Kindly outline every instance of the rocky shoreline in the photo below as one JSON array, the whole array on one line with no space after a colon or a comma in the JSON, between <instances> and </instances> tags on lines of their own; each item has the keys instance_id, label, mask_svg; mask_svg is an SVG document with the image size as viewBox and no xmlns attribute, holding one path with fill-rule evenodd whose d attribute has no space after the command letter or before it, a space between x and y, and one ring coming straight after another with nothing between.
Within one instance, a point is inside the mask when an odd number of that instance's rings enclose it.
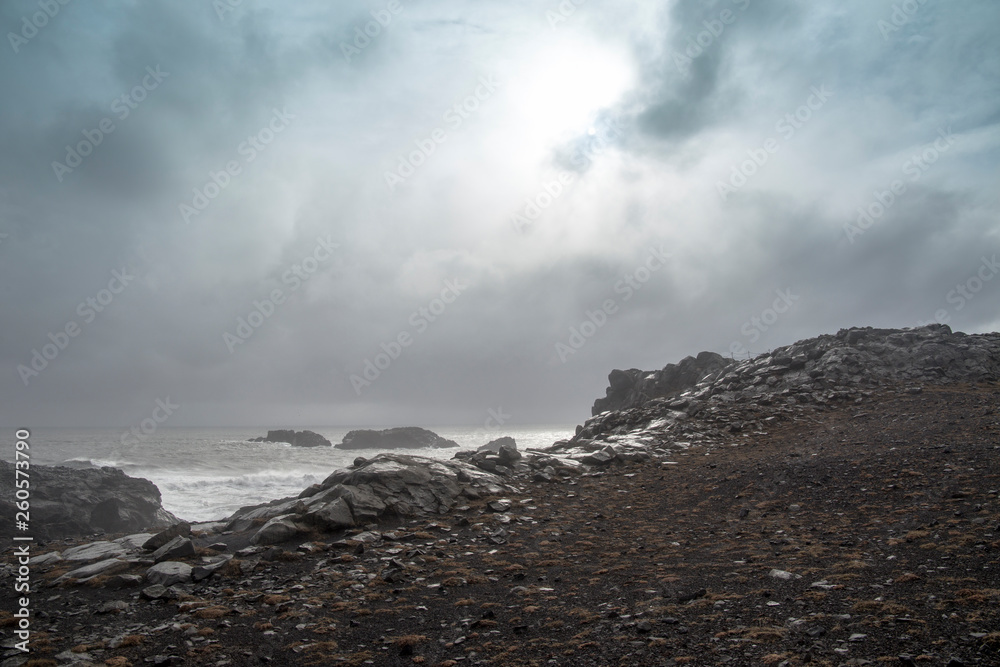
<instances>
[{"instance_id":1,"label":"rocky shoreline","mask_svg":"<svg viewBox=\"0 0 1000 667\"><path fill-rule=\"evenodd\" d=\"M933 326L914 330L849 329L739 362L705 354L655 372L614 371L608 393L574 437L544 450L519 451L509 437L448 462L390 453L363 459L292 498L242 509L222 523L173 526L167 531L50 543L34 550L36 654L51 664L260 664L280 659L289 664L620 664L718 664L996 664L1000 657L1000 558L998 379L1000 375L1000 335L968 336ZM25 657L7 649L2 665L23 664ZM13 618L0 612L6 650ZM9 555L0 579L12 573Z\"/></svg>"}]
</instances>

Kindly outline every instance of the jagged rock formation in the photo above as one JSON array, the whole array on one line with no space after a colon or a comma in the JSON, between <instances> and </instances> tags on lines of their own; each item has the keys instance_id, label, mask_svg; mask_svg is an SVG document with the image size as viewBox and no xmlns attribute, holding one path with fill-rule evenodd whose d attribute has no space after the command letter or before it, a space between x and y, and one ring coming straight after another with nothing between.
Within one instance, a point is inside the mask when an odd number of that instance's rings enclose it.
<instances>
[{"instance_id":1,"label":"jagged rock formation","mask_svg":"<svg viewBox=\"0 0 1000 667\"><path fill-rule=\"evenodd\" d=\"M426 429L415 427L402 427L377 431L373 430L354 430L347 433L340 444L334 446L339 449L410 449L430 447L438 448L459 447L456 442L442 437Z\"/></svg>"},{"instance_id":2,"label":"jagged rock formation","mask_svg":"<svg viewBox=\"0 0 1000 667\"><path fill-rule=\"evenodd\" d=\"M305 447L332 446L332 443L324 437L314 432L307 430L297 432L293 430L269 430L267 436L251 439L250 442L271 442L286 443L294 446Z\"/></svg>"},{"instance_id":3,"label":"jagged rock formation","mask_svg":"<svg viewBox=\"0 0 1000 667\"><path fill-rule=\"evenodd\" d=\"M263 523L251 540L256 544L269 544L283 541L314 528L333 531L376 522L384 515L406 516L443 513L454 507L460 498L474 498L502 493L510 489L499 478L465 463L398 454L381 454L369 460L359 459L359 463L351 468L336 471L321 483L304 490L298 497L279 500L264 505L242 508L227 520L227 530L247 530Z\"/></svg>"},{"instance_id":4,"label":"jagged rock formation","mask_svg":"<svg viewBox=\"0 0 1000 667\"><path fill-rule=\"evenodd\" d=\"M592 409L592 416L606 411L621 410L639 406L655 398L664 398L676 395L689 388L712 377L716 377L735 363L732 359L727 359L716 353L706 351L700 353L695 357L687 357L677 364L669 364L661 370L649 372L636 369L624 370L613 370L609 376L609 385L605 397L596 400Z\"/></svg>"},{"instance_id":5,"label":"jagged rock formation","mask_svg":"<svg viewBox=\"0 0 1000 667\"><path fill-rule=\"evenodd\" d=\"M111 467L79 469L33 465L30 471L31 491L30 522L32 534L36 539L59 539L93 534L102 531L110 533L136 532L152 528L161 528L176 523L178 519L162 507L160 491L150 480L129 477L123 471ZM14 464L0 460L0 531L7 535L17 534L12 523L15 516Z\"/></svg>"},{"instance_id":6,"label":"jagged rock formation","mask_svg":"<svg viewBox=\"0 0 1000 667\"><path fill-rule=\"evenodd\" d=\"M877 387L911 385L916 392L921 384L994 381L1000 380L1000 333L972 335L953 333L947 325L934 325L911 329L853 328L797 342L752 359L736 362L706 353L655 373L614 371L607 398L595 402L595 409L611 402L626 406L618 410L599 412L578 429L574 439L554 445L553 452L579 451L581 447L594 451L624 444L641 451L650 445L732 440L739 433L761 428L764 422L788 418L802 406L822 407L836 401L862 402ZM674 379L670 392L652 398L653 387L664 387L663 374Z\"/></svg>"}]
</instances>

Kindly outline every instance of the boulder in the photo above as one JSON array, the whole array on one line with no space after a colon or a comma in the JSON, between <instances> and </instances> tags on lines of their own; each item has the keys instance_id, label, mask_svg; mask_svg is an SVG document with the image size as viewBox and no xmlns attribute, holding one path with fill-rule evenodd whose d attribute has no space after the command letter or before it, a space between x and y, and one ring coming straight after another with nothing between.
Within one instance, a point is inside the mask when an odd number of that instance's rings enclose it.
<instances>
[{"instance_id":1,"label":"boulder","mask_svg":"<svg viewBox=\"0 0 1000 667\"><path fill-rule=\"evenodd\" d=\"M342 496L321 505L303 515L303 519L308 523L329 531L333 531L354 526L355 522L349 506Z\"/></svg>"},{"instance_id":2,"label":"boulder","mask_svg":"<svg viewBox=\"0 0 1000 667\"><path fill-rule=\"evenodd\" d=\"M113 540L117 543L120 544L131 552L137 552L143 550L145 542L154 537L154 535L150 533L137 533L130 535Z\"/></svg>"},{"instance_id":3,"label":"boulder","mask_svg":"<svg viewBox=\"0 0 1000 667\"><path fill-rule=\"evenodd\" d=\"M417 427L403 427L377 431L373 430L354 430L347 433L344 437L342 442L334 447L340 449L407 449L432 447L436 448L459 447L456 442L444 438L428 430Z\"/></svg>"},{"instance_id":4,"label":"boulder","mask_svg":"<svg viewBox=\"0 0 1000 667\"><path fill-rule=\"evenodd\" d=\"M251 538L251 543L257 545L263 545L280 543L291 539L304 532L304 529L294 521L297 515L283 515L271 519L260 528Z\"/></svg>"},{"instance_id":5,"label":"boulder","mask_svg":"<svg viewBox=\"0 0 1000 667\"><path fill-rule=\"evenodd\" d=\"M176 584L189 583L192 579L192 566L188 564L174 561L165 561L156 564L149 568L146 573L146 580L152 584L159 584L166 587Z\"/></svg>"},{"instance_id":6,"label":"boulder","mask_svg":"<svg viewBox=\"0 0 1000 667\"><path fill-rule=\"evenodd\" d=\"M31 506L32 530L36 539L51 540L90 535L101 532L114 533L135 532L148 529L160 529L179 521L175 516L163 509L159 490L151 481L130 477L120 470L111 467L76 469L59 466L33 465L31 469L32 502ZM13 464L0 460L0 534L14 534L12 523L16 510L13 503L15 478Z\"/></svg>"},{"instance_id":7,"label":"boulder","mask_svg":"<svg viewBox=\"0 0 1000 667\"><path fill-rule=\"evenodd\" d=\"M192 570L192 577L193 581L198 582L208 578L223 567L232 559L232 555L225 555L211 561L194 566Z\"/></svg>"},{"instance_id":8,"label":"boulder","mask_svg":"<svg viewBox=\"0 0 1000 667\"><path fill-rule=\"evenodd\" d=\"M285 443L299 447L308 447L331 446L332 444L328 439L312 431L306 430L296 432L293 430L269 430L267 436L251 439L250 442L272 442Z\"/></svg>"},{"instance_id":9,"label":"boulder","mask_svg":"<svg viewBox=\"0 0 1000 667\"><path fill-rule=\"evenodd\" d=\"M498 454L501 464L509 466L522 458L521 454L518 450L515 442L513 438L506 438L510 442L505 442L500 445Z\"/></svg>"},{"instance_id":10,"label":"boulder","mask_svg":"<svg viewBox=\"0 0 1000 667\"><path fill-rule=\"evenodd\" d=\"M178 536L152 553L152 557L156 563L168 560L173 560L193 556L196 554L195 548L191 539L182 536Z\"/></svg>"},{"instance_id":11,"label":"boulder","mask_svg":"<svg viewBox=\"0 0 1000 667\"><path fill-rule=\"evenodd\" d=\"M178 536L187 537L191 535L191 527L189 523L185 522L180 522L175 524L155 535L150 537L142 544L142 548L148 551L155 551Z\"/></svg>"}]
</instances>

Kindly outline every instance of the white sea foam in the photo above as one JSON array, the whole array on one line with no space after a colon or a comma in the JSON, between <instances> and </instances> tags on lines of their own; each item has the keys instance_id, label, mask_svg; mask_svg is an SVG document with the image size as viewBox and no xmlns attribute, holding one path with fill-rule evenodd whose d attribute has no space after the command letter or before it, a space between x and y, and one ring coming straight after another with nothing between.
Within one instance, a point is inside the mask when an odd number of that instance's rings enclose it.
<instances>
[{"instance_id":1,"label":"white sea foam","mask_svg":"<svg viewBox=\"0 0 1000 667\"><path fill-rule=\"evenodd\" d=\"M315 448L293 447L284 443L253 443L248 439L261 435L266 429L174 428L163 427L149 438L122 451L120 444L121 432L107 429L32 429L32 465L110 466L120 468L128 475L150 480L160 489L163 507L184 519L202 521L224 518L244 506L264 503L279 498L296 496L305 488L324 479L335 470L350 466L357 456L372 457L376 450L341 450L330 447ZM462 449L475 449L487 439L508 435L515 438L520 449L545 447L572 434L572 427L528 427L488 431L472 428L434 428L430 429L460 444ZM451 459L458 449L428 449L398 450L403 453L443 459ZM320 428L305 426L337 444L349 428Z\"/></svg>"}]
</instances>

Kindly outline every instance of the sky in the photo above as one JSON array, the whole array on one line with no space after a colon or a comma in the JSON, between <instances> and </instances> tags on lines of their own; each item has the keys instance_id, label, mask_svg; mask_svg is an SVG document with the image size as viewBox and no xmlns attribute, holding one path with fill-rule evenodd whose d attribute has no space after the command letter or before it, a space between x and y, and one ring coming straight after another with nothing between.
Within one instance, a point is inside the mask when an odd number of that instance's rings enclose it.
<instances>
[{"instance_id":1,"label":"sky","mask_svg":"<svg viewBox=\"0 0 1000 667\"><path fill-rule=\"evenodd\" d=\"M373 0L369 2L234 0L5 0L0 7L0 420L6 428L49 426L129 427L153 416L165 426L466 425L582 423L614 368L657 369L705 349L743 359L798 340L852 326L909 327L937 321L971 334L1000 328L1000 85L1000 4L992 0L856 0L810 4L788 0L536 1Z\"/></svg>"}]
</instances>

